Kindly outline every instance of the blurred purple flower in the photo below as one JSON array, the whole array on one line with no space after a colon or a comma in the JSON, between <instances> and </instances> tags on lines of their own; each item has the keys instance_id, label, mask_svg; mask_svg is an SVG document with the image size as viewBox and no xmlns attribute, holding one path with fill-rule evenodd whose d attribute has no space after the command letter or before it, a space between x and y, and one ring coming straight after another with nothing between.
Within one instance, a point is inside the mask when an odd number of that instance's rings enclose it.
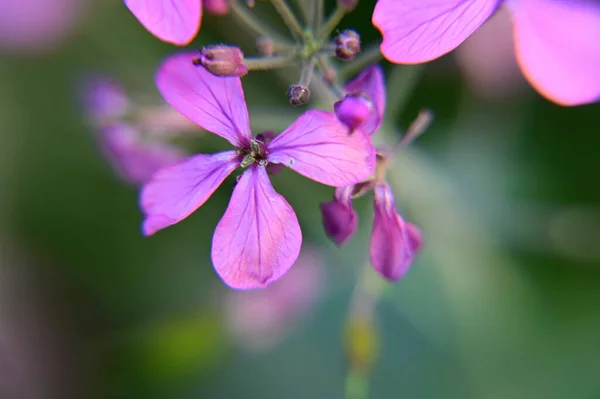
<instances>
[{"instance_id":1,"label":"blurred purple flower","mask_svg":"<svg viewBox=\"0 0 600 399\"><path fill-rule=\"evenodd\" d=\"M378 0L373 16L373 23L382 33L384 37L381 49L385 57L392 62L411 64L426 62L441 56L457 47L487 20L502 3L512 12L514 44L517 60L524 75L537 91L548 99L563 105L578 105L600 100L600 40L600 4L593 0L410 0L403 1L391 0Z\"/></svg>"},{"instance_id":2,"label":"blurred purple flower","mask_svg":"<svg viewBox=\"0 0 600 399\"><path fill-rule=\"evenodd\" d=\"M216 227L212 244L212 258L215 269L224 282L232 288L245 289L264 287L282 276L293 265L299 254L302 240L300 228L294 211L284 198L272 188L266 166L274 164L284 165L309 178L327 185L342 186L355 183L368 177L375 167L375 153L368 137L363 134L348 135L345 126L338 121L334 114L323 111L311 110L303 114L286 130L271 140L269 131L253 138L240 78L236 77L216 77L204 69L195 67L192 63L195 53L171 56L160 67L156 79L159 90L167 102L187 117L205 129L228 140L236 149L211 155L197 154L176 165L159 170L143 188L140 201L145 217L143 232L148 235L183 220L203 204L229 175L241 165L245 170L238 181L225 214Z\"/></svg>"},{"instance_id":3,"label":"blurred purple flower","mask_svg":"<svg viewBox=\"0 0 600 399\"><path fill-rule=\"evenodd\" d=\"M226 320L231 334L239 345L250 350L264 350L273 347L288 333L294 324L307 315L319 299L322 293L324 276L323 265L323 260L320 253L313 249L304 249L300 254L294 267L282 278L261 291L237 291L228 293L225 303L225 310Z\"/></svg>"},{"instance_id":4,"label":"blurred purple flower","mask_svg":"<svg viewBox=\"0 0 600 399\"><path fill-rule=\"evenodd\" d=\"M343 99L333 104L337 117L352 130L359 128L369 135L372 135L380 126L383 120L383 115L385 107L385 86L382 69L377 65L373 65L366 68L354 79L348 83L344 88L346 95Z\"/></svg>"},{"instance_id":5,"label":"blurred purple flower","mask_svg":"<svg viewBox=\"0 0 600 399\"><path fill-rule=\"evenodd\" d=\"M344 244L355 233L358 223L358 216L352 206L352 199L374 190L375 200L373 230L370 245L370 260L375 269L386 278L394 281L399 279L405 273L412 262L416 253L421 246L421 234L417 227L404 221L396 211L393 196L389 187L384 180L385 170L388 164L385 155L378 156L377 169L374 176L358 184L336 188L333 200L320 204L325 232L338 246ZM348 95L334 106L338 118L352 130L358 128L371 135L382 125L386 97L383 74L379 66L371 66L366 68L353 80L344 87ZM372 103L367 114L361 104L355 101L357 96L364 96L359 100L367 99Z\"/></svg>"},{"instance_id":6,"label":"blurred purple flower","mask_svg":"<svg viewBox=\"0 0 600 399\"><path fill-rule=\"evenodd\" d=\"M100 148L108 161L122 179L131 184L139 185L147 181L157 170L178 162L187 155L181 150L149 135L143 136L136 125L130 123L122 122L122 118L132 105L124 89L117 83L105 77L96 76L84 84L83 93L85 110L94 123Z\"/></svg>"},{"instance_id":7,"label":"blurred purple flower","mask_svg":"<svg viewBox=\"0 0 600 399\"><path fill-rule=\"evenodd\" d=\"M86 2L81 0L0 0L0 49L15 52L48 52L65 39L78 22Z\"/></svg>"},{"instance_id":8,"label":"blurred purple flower","mask_svg":"<svg viewBox=\"0 0 600 399\"><path fill-rule=\"evenodd\" d=\"M159 39L177 45L186 45L194 39L200 29L203 7L208 11L215 14L224 14L228 12L229 8L228 0L124 0L125 4L144 27Z\"/></svg>"}]
</instances>

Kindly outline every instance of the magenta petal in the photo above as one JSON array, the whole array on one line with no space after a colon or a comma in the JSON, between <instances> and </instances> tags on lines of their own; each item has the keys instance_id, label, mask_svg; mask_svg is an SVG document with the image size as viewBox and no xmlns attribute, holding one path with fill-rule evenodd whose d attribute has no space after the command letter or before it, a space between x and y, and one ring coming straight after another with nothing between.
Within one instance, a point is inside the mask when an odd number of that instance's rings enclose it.
<instances>
[{"instance_id":1,"label":"magenta petal","mask_svg":"<svg viewBox=\"0 0 600 399\"><path fill-rule=\"evenodd\" d=\"M133 184L141 184L149 180L157 170L174 164L182 160L185 156L184 152L165 143L146 141L141 138L139 132L131 126L121 123L117 123L102 128L99 132L99 142L105 156L117 173L126 181Z\"/></svg>"},{"instance_id":2,"label":"magenta petal","mask_svg":"<svg viewBox=\"0 0 600 399\"><path fill-rule=\"evenodd\" d=\"M124 0L126 5L129 9L145 28L161 40L178 45L185 45L192 41L197 34L200 27L202 12L201 0Z\"/></svg>"},{"instance_id":3,"label":"magenta petal","mask_svg":"<svg viewBox=\"0 0 600 399\"><path fill-rule=\"evenodd\" d=\"M243 173L235 188L224 216L216 227L212 244L212 258L215 269L225 283L234 289L245 289L262 288L284 275L298 258L302 240L301 230L295 213L285 199L274 190L264 167L252 166Z\"/></svg>"},{"instance_id":4,"label":"magenta petal","mask_svg":"<svg viewBox=\"0 0 600 399\"><path fill-rule=\"evenodd\" d=\"M386 97L384 77L381 67L377 65L373 65L364 69L358 76L348 83L344 88L347 93L363 93L367 95L373 104L373 110L361 127L367 134L372 135L380 126L382 122L386 103Z\"/></svg>"},{"instance_id":5,"label":"magenta petal","mask_svg":"<svg viewBox=\"0 0 600 399\"><path fill-rule=\"evenodd\" d=\"M216 77L201 67L194 66L191 61L198 55L190 53L180 53L167 58L160 67L157 73L156 82L159 90L167 102L189 119L193 121L206 130L216 134L226 139L236 147L248 147L251 139L251 133L247 108L241 83L240 77Z\"/></svg>"},{"instance_id":6,"label":"magenta petal","mask_svg":"<svg viewBox=\"0 0 600 399\"><path fill-rule=\"evenodd\" d=\"M396 281L406 273L414 258L415 252L421 245L421 238L420 231L413 226L409 229L395 209L393 194L388 186L384 184L377 184L374 189L375 196L373 229L370 244L370 260L376 271L389 280Z\"/></svg>"},{"instance_id":7,"label":"magenta petal","mask_svg":"<svg viewBox=\"0 0 600 399\"><path fill-rule=\"evenodd\" d=\"M441 56L457 47L487 19L496 8L499 0L379 0L375 8L372 20L374 25L380 30L383 36L381 50L385 58L393 62L410 64L426 62Z\"/></svg>"},{"instance_id":8,"label":"magenta petal","mask_svg":"<svg viewBox=\"0 0 600 399\"><path fill-rule=\"evenodd\" d=\"M600 97L600 2L588 0L569 1L549 0L520 0L510 3L513 14L515 49L516 57L524 74L532 85L545 97L562 105L577 105L597 101Z\"/></svg>"},{"instance_id":9,"label":"magenta petal","mask_svg":"<svg viewBox=\"0 0 600 399\"><path fill-rule=\"evenodd\" d=\"M327 236L335 242L339 246L344 244L356 231L358 223L358 216L352 206L351 197L354 186L345 186L347 187L336 188L333 201L320 204L323 220L323 225Z\"/></svg>"},{"instance_id":10,"label":"magenta petal","mask_svg":"<svg viewBox=\"0 0 600 399\"><path fill-rule=\"evenodd\" d=\"M348 128L338 120L335 114L318 110L310 110L301 115L291 126L273 140L268 146L270 153L267 158L269 162L280 163L311 179L327 185L336 186L346 186L354 184L366 179L373 173L375 165L375 150L370 141L369 137L360 130L348 135Z\"/></svg>"},{"instance_id":11,"label":"magenta petal","mask_svg":"<svg viewBox=\"0 0 600 399\"><path fill-rule=\"evenodd\" d=\"M149 182L144 185L140 197L140 204L146 218L143 224L143 231L145 235L151 235L157 231L174 224L184 219L203 204L207 200L229 174L239 166L239 156L236 151L228 151L210 155L201 154L190 157L183 161L170 167L164 168L155 173Z\"/></svg>"}]
</instances>

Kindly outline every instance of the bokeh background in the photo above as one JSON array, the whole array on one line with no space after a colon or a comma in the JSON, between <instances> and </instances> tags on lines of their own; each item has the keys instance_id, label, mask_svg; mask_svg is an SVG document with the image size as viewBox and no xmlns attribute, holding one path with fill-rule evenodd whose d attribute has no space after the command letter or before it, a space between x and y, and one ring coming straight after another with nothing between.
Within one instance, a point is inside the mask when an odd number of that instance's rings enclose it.
<instances>
[{"instance_id":1,"label":"bokeh background","mask_svg":"<svg viewBox=\"0 0 600 399\"><path fill-rule=\"evenodd\" d=\"M319 203L331 199L331 190L286 171L273 179L276 189L286 197L298 214L310 260L296 267L310 273L291 275L275 293L235 293L221 283L210 264L211 235L225 208L234 183L230 178L201 209L183 222L147 239L141 235L136 188L121 181L100 153L95 134L85 117L80 92L85 77L100 73L121 81L139 104L161 104L152 76L161 59L177 49L150 36L119 1L67 0L21 1L28 5L9 17L8 9L18 1L2 0L0 89L0 398L344 398L349 363L342 344L352 291L366 264L372 202L367 196L356 201L362 225L348 245L340 250L325 238L320 221ZM391 173L400 213L423 228L426 245L404 280L386 287L375 316L379 353L370 377L369 398L496 398L591 399L600 397L600 190L599 186L600 104L564 109L541 98L525 83L513 61L508 20L501 12L454 53L421 68L385 66L389 83L387 121L379 136L390 139L408 125L423 106L435 111L436 119L429 131L408 149L401 150ZM253 73L243 79L254 130L281 130L303 110L286 105L285 90L298 76L294 71ZM231 17L205 16L200 34L190 47L216 42L237 43L251 55L254 41ZM378 33L369 23L374 1L364 1L340 26L358 29L366 43L378 40ZM212 152L225 147L220 139L200 132L185 141L193 151ZM257 13L278 23L268 5L258 4ZM332 108L316 95L310 105Z\"/></svg>"}]
</instances>

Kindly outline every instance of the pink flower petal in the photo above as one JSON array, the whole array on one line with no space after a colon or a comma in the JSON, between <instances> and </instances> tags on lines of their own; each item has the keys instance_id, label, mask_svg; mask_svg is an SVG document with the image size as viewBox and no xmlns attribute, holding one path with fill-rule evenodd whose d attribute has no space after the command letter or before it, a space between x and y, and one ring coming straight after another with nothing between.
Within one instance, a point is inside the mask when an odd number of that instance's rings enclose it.
<instances>
[{"instance_id":1,"label":"pink flower petal","mask_svg":"<svg viewBox=\"0 0 600 399\"><path fill-rule=\"evenodd\" d=\"M600 3L589 0L521 0L509 3L513 14L515 49L518 63L527 79L544 97L563 105L577 105L597 101L600 97Z\"/></svg>"},{"instance_id":2,"label":"pink flower petal","mask_svg":"<svg viewBox=\"0 0 600 399\"><path fill-rule=\"evenodd\" d=\"M129 98L125 90L120 83L114 81L109 78L102 76L94 76L85 81L82 88L82 94L85 110L91 116L100 120L116 118L121 116L127 111L130 106Z\"/></svg>"},{"instance_id":3,"label":"pink flower petal","mask_svg":"<svg viewBox=\"0 0 600 399\"><path fill-rule=\"evenodd\" d=\"M345 186L354 184L366 179L373 173L375 165L375 150L370 141L369 137L360 130L348 135L348 128L338 120L335 114L318 110L312 110L304 113L287 129L269 143L268 147L270 152L268 156L269 162L280 163L311 179L327 185L336 186Z\"/></svg>"},{"instance_id":4,"label":"pink flower petal","mask_svg":"<svg viewBox=\"0 0 600 399\"><path fill-rule=\"evenodd\" d=\"M156 171L162 168L173 165L182 160L185 156L184 152L165 143L159 142L146 141L141 138L139 132L131 126L121 123L105 126L99 132L99 142L105 156L115 170L125 181L136 185L144 183L149 180Z\"/></svg>"},{"instance_id":5,"label":"pink flower petal","mask_svg":"<svg viewBox=\"0 0 600 399\"><path fill-rule=\"evenodd\" d=\"M185 45L192 41L197 34L200 27L202 12L201 0L124 0L126 5L129 9L145 28L161 40L178 45Z\"/></svg>"},{"instance_id":6,"label":"pink flower petal","mask_svg":"<svg viewBox=\"0 0 600 399\"><path fill-rule=\"evenodd\" d=\"M395 209L393 194L388 186L384 184L376 184L374 191L375 196L373 229L370 244L370 260L376 271L388 280L397 281L406 273L414 258L415 252L421 245L420 231L413 226L410 230Z\"/></svg>"},{"instance_id":7,"label":"pink flower petal","mask_svg":"<svg viewBox=\"0 0 600 399\"><path fill-rule=\"evenodd\" d=\"M352 205L351 197L354 186L348 186L344 187L336 188L333 201L320 204L323 220L323 225L327 236L335 242L339 246L344 244L356 231L358 224L358 216Z\"/></svg>"},{"instance_id":8,"label":"pink flower petal","mask_svg":"<svg viewBox=\"0 0 600 399\"><path fill-rule=\"evenodd\" d=\"M410 64L430 61L443 55L457 47L491 15L496 8L499 0L379 0L375 8L372 20L374 25L380 30L383 36L381 50L385 58L393 62Z\"/></svg>"},{"instance_id":9,"label":"pink flower petal","mask_svg":"<svg viewBox=\"0 0 600 399\"><path fill-rule=\"evenodd\" d=\"M225 283L234 289L244 289L263 288L284 275L298 258L302 240L301 230L295 213L285 199L274 190L264 167L254 165L246 170L237 183L225 214L217 226L213 237L212 248L212 258L215 269Z\"/></svg>"},{"instance_id":10,"label":"pink flower petal","mask_svg":"<svg viewBox=\"0 0 600 399\"><path fill-rule=\"evenodd\" d=\"M156 81L159 90L167 102L189 119L193 121L203 128L224 138L236 147L248 147L252 137L250 127L248 113L241 84L240 77L216 77L201 67L195 66L191 63L197 54L187 53L180 53L166 59L160 67L157 74Z\"/></svg>"},{"instance_id":11,"label":"pink flower petal","mask_svg":"<svg viewBox=\"0 0 600 399\"><path fill-rule=\"evenodd\" d=\"M364 93L369 97L373 105L373 111L361 127L367 134L372 135L380 126L382 122L386 103L386 97L384 77L381 67L377 65L373 65L366 68L355 78L347 84L344 89L348 93Z\"/></svg>"},{"instance_id":12,"label":"pink flower petal","mask_svg":"<svg viewBox=\"0 0 600 399\"><path fill-rule=\"evenodd\" d=\"M146 218L143 224L143 231L145 235L152 235L157 231L174 224L184 219L203 204L207 200L223 181L229 175L239 166L239 156L236 151L228 151L210 155L200 154L191 157L175 165L162 169L155 173L149 182L144 185L140 197L140 204Z\"/></svg>"}]
</instances>

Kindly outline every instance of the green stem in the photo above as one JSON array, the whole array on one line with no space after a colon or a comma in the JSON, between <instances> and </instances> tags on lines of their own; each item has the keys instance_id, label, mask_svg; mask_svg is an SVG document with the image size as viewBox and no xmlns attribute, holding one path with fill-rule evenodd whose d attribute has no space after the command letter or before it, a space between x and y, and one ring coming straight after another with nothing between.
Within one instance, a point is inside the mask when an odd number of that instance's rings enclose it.
<instances>
[{"instance_id":1,"label":"green stem","mask_svg":"<svg viewBox=\"0 0 600 399\"><path fill-rule=\"evenodd\" d=\"M299 83L301 85L307 87L309 87L313 74L315 67L316 61L317 61L316 57L312 57L309 61L305 63L302 69L301 77Z\"/></svg>"},{"instance_id":2,"label":"green stem","mask_svg":"<svg viewBox=\"0 0 600 399\"><path fill-rule=\"evenodd\" d=\"M291 9L287 4L285 0L270 0L288 27L292 35L297 39L301 39L304 35L304 31L301 26Z\"/></svg>"},{"instance_id":3,"label":"green stem","mask_svg":"<svg viewBox=\"0 0 600 399\"><path fill-rule=\"evenodd\" d=\"M345 78L351 77L370 64L376 63L383 58L379 48L381 44L377 43L377 44L371 46L364 51L361 51L357 57L351 62L347 63L342 67L340 71L341 75Z\"/></svg>"},{"instance_id":4,"label":"green stem","mask_svg":"<svg viewBox=\"0 0 600 399\"><path fill-rule=\"evenodd\" d=\"M334 31L345 15L347 13L343 7L338 6L318 32L317 38L320 40L324 40L328 38L330 34Z\"/></svg>"},{"instance_id":5,"label":"green stem","mask_svg":"<svg viewBox=\"0 0 600 399\"><path fill-rule=\"evenodd\" d=\"M324 1L322 0L314 0L313 17L312 26L314 30L314 31L318 31L323 23L324 5Z\"/></svg>"},{"instance_id":6,"label":"green stem","mask_svg":"<svg viewBox=\"0 0 600 399\"><path fill-rule=\"evenodd\" d=\"M281 55L276 55L267 57L255 58L245 58L244 63L248 68L250 70L265 70L281 68L286 67L290 65L297 55L294 51L290 53Z\"/></svg>"},{"instance_id":7,"label":"green stem","mask_svg":"<svg viewBox=\"0 0 600 399\"><path fill-rule=\"evenodd\" d=\"M260 36L269 37L277 48L288 48L292 45L291 42L272 30L260 20L249 10L236 1L230 3L233 16L244 24L249 30L253 31L256 36Z\"/></svg>"}]
</instances>

